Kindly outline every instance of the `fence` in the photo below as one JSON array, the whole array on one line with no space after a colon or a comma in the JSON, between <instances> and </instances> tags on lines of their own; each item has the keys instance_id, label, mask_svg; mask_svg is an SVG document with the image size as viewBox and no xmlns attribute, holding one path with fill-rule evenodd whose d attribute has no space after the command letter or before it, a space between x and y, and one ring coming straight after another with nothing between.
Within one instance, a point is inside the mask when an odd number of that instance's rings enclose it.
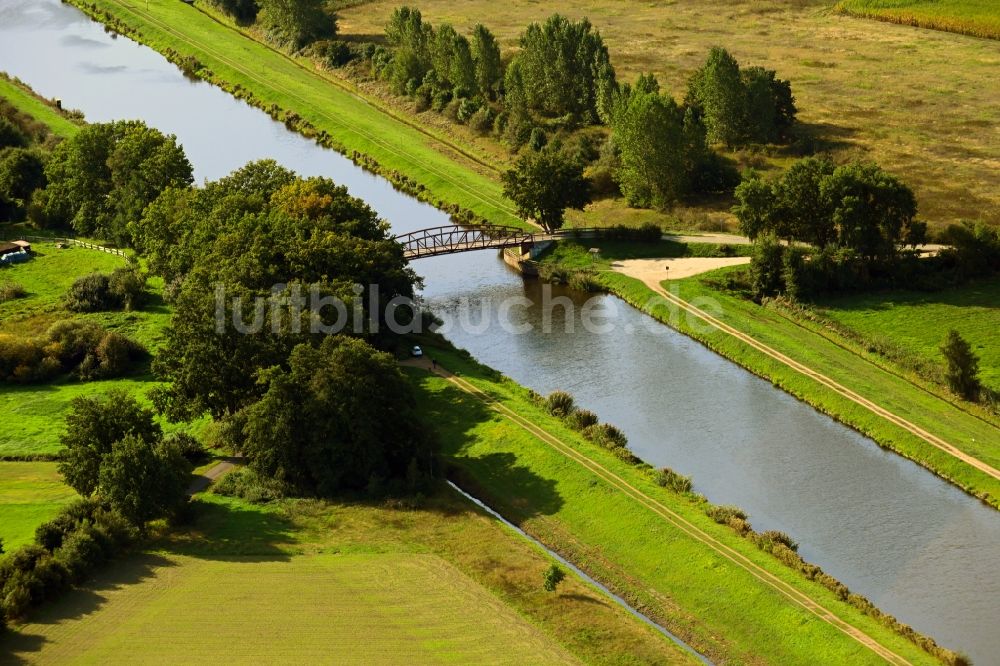
<instances>
[{"instance_id":1,"label":"fence","mask_svg":"<svg viewBox=\"0 0 1000 666\"><path fill-rule=\"evenodd\" d=\"M118 248L113 248L70 238L41 236L23 235L17 235L9 237L0 233L0 240L5 240L9 241L18 240L22 240L34 243L41 242L62 243L108 253L123 257L128 261L133 260L126 251Z\"/></svg>"}]
</instances>

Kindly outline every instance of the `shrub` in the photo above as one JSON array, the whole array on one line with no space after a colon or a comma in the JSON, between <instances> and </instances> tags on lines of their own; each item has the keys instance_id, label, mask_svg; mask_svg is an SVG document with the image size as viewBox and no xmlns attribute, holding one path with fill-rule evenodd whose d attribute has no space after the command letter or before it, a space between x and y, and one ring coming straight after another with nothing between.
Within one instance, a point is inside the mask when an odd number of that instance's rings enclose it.
<instances>
[{"instance_id":1,"label":"shrub","mask_svg":"<svg viewBox=\"0 0 1000 666\"><path fill-rule=\"evenodd\" d=\"M117 310L134 310L141 306L145 298L145 290L146 278L133 268L119 268L110 274L96 273L80 277L74 282L66 296L66 308L76 312L95 312Z\"/></svg>"},{"instance_id":2,"label":"shrub","mask_svg":"<svg viewBox=\"0 0 1000 666\"><path fill-rule=\"evenodd\" d=\"M637 457L625 446L619 446L611 449L612 453L618 458L623 461L630 464L635 464L642 461Z\"/></svg>"},{"instance_id":3,"label":"shrub","mask_svg":"<svg viewBox=\"0 0 1000 666\"><path fill-rule=\"evenodd\" d=\"M188 433L180 432L182 433L176 433L165 439L163 445L175 448L176 451L189 462L194 464L208 459L208 453L200 441L196 438Z\"/></svg>"},{"instance_id":4,"label":"shrub","mask_svg":"<svg viewBox=\"0 0 1000 666\"><path fill-rule=\"evenodd\" d=\"M287 484L279 480L261 475L249 468L243 468L229 473L211 487L212 492L219 495L239 497L252 503L264 503L281 499L295 494L294 489Z\"/></svg>"},{"instance_id":5,"label":"shrub","mask_svg":"<svg viewBox=\"0 0 1000 666\"><path fill-rule=\"evenodd\" d=\"M479 134L482 135L488 134L493 127L495 119L495 115L493 111L489 106L484 104L469 117L468 122L469 127Z\"/></svg>"},{"instance_id":6,"label":"shrub","mask_svg":"<svg viewBox=\"0 0 1000 666\"><path fill-rule=\"evenodd\" d=\"M656 481L659 485L678 493L686 493L692 491L692 481L691 477L681 475L666 467L657 470Z\"/></svg>"},{"instance_id":7,"label":"shrub","mask_svg":"<svg viewBox=\"0 0 1000 666\"><path fill-rule=\"evenodd\" d=\"M565 579L566 575L564 570L556 564L553 563L547 568L543 574L543 584L545 591L554 592L559 584L561 582Z\"/></svg>"},{"instance_id":8,"label":"shrub","mask_svg":"<svg viewBox=\"0 0 1000 666\"><path fill-rule=\"evenodd\" d=\"M796 553L799 545L787 534L783 532L775 530L769 530L757 535L755 541L758 546L765 550L771 551L776 544L780 544Z\"/></svg>"},{"instance_id":9,"label":"shrub","mask_svg":"<svg viewBox=\"0 0 1000 666\"><path fill-rule=\"evenodd\" d=\"M625 447L627 446L627 438L623 432L615 426L605 423L585 428L582 433L584 437L605 448L610 449Z\"/></svg>"},{"instance_id":10,"label":"shrub","mask_svg":"<svg viewBox=\"0 0 1000 666\"><path fill-rule=\"evenodd\" d=\"M569 416L575 410L574 399L572 395L563 391L554 391L546 398L546 410L552 415L564 418Z\"/></svg>"},{"instance_id":11,"label":"shrub","mask_svg":"<svg viewBox=\"0 0 1000 666\"><path fill-rule=\"evenodd\" d=\"M576 430L583 430L591 426L597 425L598 421L598 416L593 411L582 409L577 409L566 417L567 423L570 427Z\"/></svg>"},{"instance_id":12,"label":"shrub","mask_svg":"<svg viewBox=\"0 0 1000 666\"><path fill-rule=\"evenodd\" d=\"M528 143L530 148L536 152L542 150L548 142L546 134L542 128L538 127L534 127L531 131Z\"/></svg>"},{"instance_id":13,"label":"shrub","mask_svg":"<svg viewBox=\"0 0 1000 666\"><path fill-rule=\"evenodd\" d=\"M479 109L480 105L476 102L470 99L462 99L458 107L456 114L456 119L462 123L467 123Z\"/></svg>"},{"instance_id":14,"label":"shrub","mask_svg":"<svg viewBox=\"0 0 1000 666\"><path fill-rule=\"evenodd\" d=\"M25 297L27 293L25 289L21 284L8 281L0 284L0 303L6 302Z\"/></svg>"},{"instance_id":15,"label":"shrub","mask_svg":"<svg viewBox=\"0 0 1000 666\"><path fill-rule=\"evenodd\" d=\"M706 508L706 514L719 524L728 524L730 520L734 518L746 521L748 517L746 513L739 507L732 505L711 505Z\"/></svg>"}]
</instances>

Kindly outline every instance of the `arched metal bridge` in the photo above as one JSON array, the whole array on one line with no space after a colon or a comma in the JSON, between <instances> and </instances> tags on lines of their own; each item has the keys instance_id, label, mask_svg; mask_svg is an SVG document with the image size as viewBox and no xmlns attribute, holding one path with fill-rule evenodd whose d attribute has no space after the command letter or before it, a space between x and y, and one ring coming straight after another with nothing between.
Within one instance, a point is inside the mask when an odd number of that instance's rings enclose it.
<instances>
[{"instance_id":1,"label":"arched metal bridge","mask_svg":"<svg viewBox=\"0 0 1000 666\"><path fill-rule=\"evenodd\" d=\"M490 249L520 248L522 254L526 253L536 242L553 239L556 235L543 232L530 232L515 227L495 225L460 226L448 225L416 231L398 236L394 239L404 246L404 256L408 259L412 259L477 250Z\"/></svg>"}]
</instances>

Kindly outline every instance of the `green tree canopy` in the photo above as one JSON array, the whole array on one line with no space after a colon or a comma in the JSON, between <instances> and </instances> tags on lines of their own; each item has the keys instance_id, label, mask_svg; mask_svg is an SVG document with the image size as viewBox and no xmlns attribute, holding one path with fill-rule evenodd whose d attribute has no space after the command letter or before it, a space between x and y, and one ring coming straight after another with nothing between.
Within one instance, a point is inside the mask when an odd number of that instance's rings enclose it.
<instances>
[{"instance_id":1,"label":"green tree canopy","mask_svg":"<svg viewBox=\"0 0 1000 666\"><path fill-rule=\"evenodd\" d=\"M113 445L128 436L153 444L161 439L162 431L156 422L152 411L140 405L132 395L117 389L108 392L104 397L77 397L71 404L71 410L66 419L67 429L60 438L65 450L65 456L59 464L59 470L69 485L86 498L98 489L101 460L111 452Z\"/></svg>"},{"instance_id":2,"label":"green tree canopy","mask_svg":"<svg viewBox=\"0 0 1000 666\"><path fill-rule=\"evenodd\" d=\"M97 494L107 504L134 525L141 526L153 519L174 513L185 501L191 467L175 446L161 442L151 442L145 438L130 434L112 444L110 451L102 457L99 467Z\"/></svg>"},{"instance_id":3,"label":"green tree canopy","mask_svg":"<svg viewBox=\"0 0 1000 666\"><path fill-rule=\"evenodd\" d=\"M336 18L326 10L324 0L259 0L260 9L257 19L258 23L266 32L270 39L293 50L297 50L316 40L333 38L336 34Z\"/></svg>"},{"instance_id":4,"label":"green tree canopy","mask_svg":"<svg viewBox=\"0 0 1000 666\"><path fill-rule=\"evenodd\" d=\"M499 46L495 37L483 24L476 24L473 29L472 36L472 54L475 65L475 73L478 89L487 99L494 101L498 99L501 89L504 73Z\"/></svg>"},{"instance_id":5,"label":"green tree canopy","mask_svg":"<svg viewBox=\"0 0 1000 666\"><path fill-rule=\"evenodd\" d=\"M600 35L585 17L576 23L556 13L543 24L532 23L520 38L521 50L515 59L521 67L527 104L532 109L544 115L553 116L570 115L585 122L597 122L601 115L598 105L598 93L614 86L615 75L607 49Z\"/></svg>"},{"instance_id":6,"label":"green tree canopy","mask_svg":"<svg viewBox=\"0 0 1000 666\"><path fill-rule=\"evenodd\" d=\"M72 138L63 141L52 151L45 168L47 187L37 192L31 211L35 221L43 226L71 227L80 234L105 238L123 244L131 243L128 225L142 216L144 210L167 187L185 187L192 182L192 168L175 137L165 135L139 121L119 121L113 123L88 125Z\"/></svg>"},{"instance_id":7,"label":"green tree canopy","mask_svg":"<svg viewBox=\"0 0 1000 666\"><path fill-rule=\"evenodd\" d=\"M615 140L620 150L621 166L618 176L622 191L630 206L668 208L689 191L687 148L684 131L684 113L673 100L657 94L654 79L640 82L616 115L614 121Z\"/></svg>"},{"instance_id":8,"label":"green tree canopy","mask_svg":"<svg viewBox=\"0 0 1000 666\"><path fill-rule=\"evenodd\" d=\"M241 416L244 450L254 469L263 475L287 482L306 493L327 496L348 490L364 490L374 480L401 479L412 465L427 474L431 472L433 446L417 411L412 390L394 358L357 339L337 336L327 338L317 347L302 344L293 350L286 370L274 369L266 374L267 391L260 401L246 409Z\"/></svg>"},{"instance_id":9,"label":"green tree canopy","mask_svg":"<svg viewBox=\"0 0 1000 666\"><path fill-rule=\"evenodd\" d=\"M564 155L557 147L551 145L538 152L531 151L519 159L514 169L506 171L502 176L504 194L514 202L520 215L535 220L549 232L563 227L564 213L567 208L582 209L590 200L589 183L583 176L583 170L580 164Z\"/></svg>"}]
</instances>

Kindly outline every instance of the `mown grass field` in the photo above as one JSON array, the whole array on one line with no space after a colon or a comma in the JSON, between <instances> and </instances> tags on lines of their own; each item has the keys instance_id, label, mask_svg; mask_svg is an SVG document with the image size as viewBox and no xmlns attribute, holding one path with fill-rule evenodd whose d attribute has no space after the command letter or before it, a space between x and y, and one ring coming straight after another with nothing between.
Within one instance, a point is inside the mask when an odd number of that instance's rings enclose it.
<instances>
[{"instance_id":1,"label":"mown grass field","mask_svg":"<svg viewBox=\"0 0 1000 666\"><path fill-rule=\"evenodd\" d=\"M898 291L837 298L824 301L819 304L822 315L872 338L885 338L938 364L945 364L940 347L949 329L957 330L972 346L974 351L980 358L980 378L987 387L1000 391L1000 346L997 335L1000 330L1000 278L931 293L924 292Z\"/></svg>"},{"instance_id":2,"label":"mown grass field","mask_svg":"<svg viewBox=\"0 0 1000 666\"><path fill-rule=\"evenodd\" d=\"M413 368L411 375L419 388L421 408L435 419L458 482L549 546L557 550L655 618L716 663L883 663L880 657L766 585L762 581L608 482L442 378ZM656 485L648 475L585 440L532 403L525 389L449 351L434 349L434 359L523 417L608 469L675 512L712 540L737 550L753 562L804 592L913 663L930 663L931 657L837 599L824 588L803 578L705 515L697 499L669 493Z\"/></svg>"},{"instance_id":3,"label":"mown grass field","mask_svg":"<svg viewBox=\"0 0 1000 666\"><path fill-rule=\"evenodd\" d=\"M1000 9L994 0L840 0L836 6L837 10L851 15L897 23L960 33L985 38L1000 39Z\"/></svg>"},{"instance_id":4,"label":"mown grass field","mask_svg":"<svg viewBox=\"0 0 1000 666\"><path fill-rule=\"evenodd\" d=\"M47 125L54 135L64 138L74 135L82 125L71 120L26 88L7 78L5 74L0 73L0 96L8 101L21 111L30 115L37 120Z\"/></svg>"},{"instance_id":5,"label":"mown grass field","mask_svg":"<svg viewBox=\"0 0 1000 666\"><path fill-rule=\"evenodd\" d=\"M905 180L916 192L921 216L934 228L964 218L1000 223L1000 190L996 176L1000 168L1000 136L991 129L1000 124L1000 88L994 84L1000 56L995 42L856 19L830 11L831 0L680 0L667 4L606 3L595 0L572 0L555 5L520 0L499 4L485 0L426 0L414 3L432 23L448 22L467 33L476 22L484 22L497 36L505 53L512 53L525 26L557 11L572 18L588 17L605 39L620 80L630 81L646 71L656 74L663 89L682 99L690 76L704 61L711 46L725 46L743 63L762 65L791 80L804 129L822 139L838 160L857 158L876 161ZM374 0L339 11L341 35L378 37L394 8L400 4L395 0ZM632 212L602 203L594 215L635 217ZM761 155L760 166L782 167L790 157Z\"/></svg>"},{"instance_id":6,"label":"mown grass field","mask_svg":"<svg viewBox=\"0 0 1000 666\"><path fill-rule=\"evenodd\" d=\"M513 204L503 197L497 173L485 163L469 159L453 148L414 127L376 110L370 103L323 74L306 61L297 61L224 26L191 6L171 0L151 0L147 14L146 4L125 3L115 0L99 0L95 3L77 3L83 8L96 7L139 29L144 43L161 52L171 49L185 55L192 55L213 72L213 82L228 88L238 85L250 91L264 105L276 104L279 108L293 111L319 129L329 131L344 152L357 151L375 158L383 168L400 172L427 187L432 202L456 203L500 224L526 225L516 215Z\"/></svg>"},{"instance_id":7,"label":"mown grass field","mask_svg":"<svg viewBox=\"0 0 1000 666\"><path fill-rule=\"evenodd\" d=\"M37 663L105 663L127 657L132 663L318 663L345 661L356 663L621 663L621 655L633 655L629 663L686 664L694 661L673 644L571 575L554 594L542 590L542 573L551 561L545 554L444 487L421 509L391 509L382 506L287 500L264 507L210 495L202 496L195 524L162 537L146 552L119 563L82 589L45 608L0 643L0 654Z\"/></svg>"},{"instance_id":8,"label":"mown grass field","mask_svg":"<svg viewBox=\"0 0 1000 666\"><path fill-rule=\"evenodd\" d=\"M10 551L33 540L35 529L39 524L52 518L62 506L76 497L76 493L63 483L54 462L0 462L0 537L6 550Z\"/></svg>"}]
</instances>

